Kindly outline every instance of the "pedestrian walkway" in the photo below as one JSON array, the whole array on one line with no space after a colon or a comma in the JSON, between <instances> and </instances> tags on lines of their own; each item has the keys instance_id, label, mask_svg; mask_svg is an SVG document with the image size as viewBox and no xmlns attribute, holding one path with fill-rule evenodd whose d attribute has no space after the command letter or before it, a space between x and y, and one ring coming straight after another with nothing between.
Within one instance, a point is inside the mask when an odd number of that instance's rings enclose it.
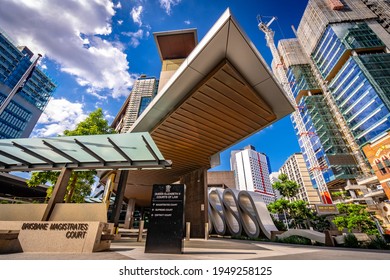
<instances>
[{"instance_id":1,"label":"pedestrian walkway","mask_svg":"<svg viewBox=\"0 0 390 280\"><path fill-rule=\"evenodd\" d=\"M198 239L193 239L189 241L184 241L184 250L183 254L149 254L144 253L145 242L136 242L135 239L123 239L112 243L110 251L100 252L96 252L91 254L55 253L24 253L6 254L0 255L0 260L253 260L257 259L272 260L390 260L390 251L386 250L350 249L319 246L309 246L277 243L271 242L262 242L243 240L237 240L221 238L213 238L208 240Z\"/></svg>"}]
</instances>

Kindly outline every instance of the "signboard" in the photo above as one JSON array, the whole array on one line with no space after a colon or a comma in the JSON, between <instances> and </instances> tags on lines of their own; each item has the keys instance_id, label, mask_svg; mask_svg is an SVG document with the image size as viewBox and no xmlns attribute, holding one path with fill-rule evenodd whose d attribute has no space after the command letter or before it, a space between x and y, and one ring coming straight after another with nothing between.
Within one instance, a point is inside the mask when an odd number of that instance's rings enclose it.
<instances>
[{"instance_id":1,"label":"signboard","mask_svg":"<svg viewBox=\"0 0 390 280\"><path fill-rule=\"evenodd\" d=\"M339 212L336 205L334 204L317 204L315 205L316 209L318 215L335 215L339 214Z\"/></svg>"},{"instance_id":2,"label":"signboard","mask_svg":"<svg viewBox=\"0 0 390 280\"><path fill-rule=\"evenodd\" d=\"M170 184L166 185L153 185L152 197L151 212L145 248L145 253L159 253L178 254L182 253L184 232L184 220L185 188L185 184Z\"/></svg>"},{"instance_id":3,"label":"signboard","mask_svg":"<svg viewBox=\"0 0 390 280\"><path fill-rule=\"evenodd\" d=\"M91 253L97 251L105 250L110 248L111 240L101 240L102 234L104 232L113 232L112 224L97 222L62 221L52 221L48 222L42 221L34 222L22 222L18 238L20 242L23 252L44 252Z\"/></svg>"}]
</instances>

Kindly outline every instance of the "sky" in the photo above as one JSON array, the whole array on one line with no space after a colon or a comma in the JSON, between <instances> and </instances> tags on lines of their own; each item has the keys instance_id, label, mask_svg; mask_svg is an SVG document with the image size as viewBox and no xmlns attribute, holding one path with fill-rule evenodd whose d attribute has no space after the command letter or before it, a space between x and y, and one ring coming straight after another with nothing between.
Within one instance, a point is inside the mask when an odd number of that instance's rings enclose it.
<instances>
[{"instance_id":1,"label":"sky","mask_svg":"<svg viewBox=\"0 0 390 280\"><path fill-rule=\"evenodd\" d=\"M111 0L1 0L0 19L0 28L18 45L28 46L35 54L43 54L40 67L58 86L32 133L31 137L50 137L60 135L66 129L72 129L91 112L98 108L102 108L107 120L111 123L128 95L135 80L142 74L158 77L161 69L161 63L153 36L154 32L193 28L197 28L199 42L226 9L230 8L232 13L265 60L270 65L272 57L264 38L264 34L258 29L257 15L261 15L266 22L274 15L278 19L270 26L275 32L275 40L294 37L291 25L298 26L300 19L307 4L307 0L248 0ZM277 171L290 155L300 151L295 134L288 116L221 153L221 165L211 170L230 170L229 158L231 149L241 149L248 144L255 146L256 150L267 154L270 160L272 171Z\"/></svg>"}]
</instances>

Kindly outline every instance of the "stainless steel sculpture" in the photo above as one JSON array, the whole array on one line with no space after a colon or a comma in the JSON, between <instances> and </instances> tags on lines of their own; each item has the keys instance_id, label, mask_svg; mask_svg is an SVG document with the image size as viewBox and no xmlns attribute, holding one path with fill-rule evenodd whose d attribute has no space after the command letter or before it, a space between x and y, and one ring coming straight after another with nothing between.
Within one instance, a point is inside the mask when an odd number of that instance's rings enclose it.
<instances>
[{"instance_id":1,"label":"stainless steel sculpture","mask_svg":"<svg viewBox=\"0 0 390 280\"><path fill-rule=\"evenodd\" d=\"M255 238L259 237L261 233L269 239L271 239L274 233L278 238L284 238L295 235L307 238L321 243L325 243L325 237L324 233L318 232L313 230L297 229L292 229L282 233L279 232L273 221L265 203L260 194L253 192L230 189L210 188L208 193L209 201L209 221L217 234L220 235L241 236L244 230L246 235L251 238ZM211 226L209 226L210 231L211 233Z\"/></svg>"}]
</instances>

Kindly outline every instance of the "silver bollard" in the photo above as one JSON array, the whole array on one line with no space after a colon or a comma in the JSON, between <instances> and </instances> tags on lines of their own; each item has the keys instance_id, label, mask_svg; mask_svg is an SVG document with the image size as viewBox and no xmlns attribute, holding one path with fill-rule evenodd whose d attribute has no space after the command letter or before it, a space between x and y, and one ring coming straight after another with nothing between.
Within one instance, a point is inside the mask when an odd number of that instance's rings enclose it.
<instances>
[{"instance_id":1,"label":"silver bollard","mask_svg":"<svg viewBox=\"0 0 390 280\"><path fill-rule=\"evenodd\" d=\"M139 230L138 237L137 241L140 242L142 241L143 237L144 221L145 220L141 220L139 224Z\"/></svg>"},{"instance_id":2,"label":"silver bollard","mask_svg":"<svg viewBox=\"0 0 390 280\"><path fill-rule=\"evenodd\" d=\"M209 224L207 223L205 223L205 240L208 240L209 238Z\"/></svg>"},{"instance_id":3,"label":"silver bollard","mask_svg":"<svg viewBox=\"0 0 390 280\"><path fill-rule=\"evenodd\" d=\"M190 239L190 232L191 224L190 222L186 222L186 241L189 241Z\"/></svg>"}]
</instances>

